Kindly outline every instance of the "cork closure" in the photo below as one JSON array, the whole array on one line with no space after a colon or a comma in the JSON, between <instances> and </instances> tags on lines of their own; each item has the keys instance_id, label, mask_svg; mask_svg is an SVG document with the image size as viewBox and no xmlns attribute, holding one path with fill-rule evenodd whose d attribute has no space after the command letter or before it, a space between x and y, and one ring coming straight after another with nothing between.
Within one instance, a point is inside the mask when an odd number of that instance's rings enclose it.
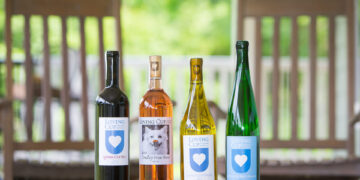
<instances>
[{"instance_id":1,"label":"cork closure","mask_svg":"<svg viewBox=\"0 0 360 180\"><path fill-rule=\"evenodd\" d=\"M149 57L150 63L150 79L161 79L161 56L160 56L154 55L156 56L151 56Z\"/></svg>"},{"instance_id":2,"label":"cork closure","mask_svg":"<svg viewBox=\"0 0 360 180\"><path fill-rule=\"evenodd\" d=\"M200 83L202 83L203 78L202 77L202 69L203 59L201 58L191 58L190 63L191 78L191 82Z\"/></svg>"}]
</instances>

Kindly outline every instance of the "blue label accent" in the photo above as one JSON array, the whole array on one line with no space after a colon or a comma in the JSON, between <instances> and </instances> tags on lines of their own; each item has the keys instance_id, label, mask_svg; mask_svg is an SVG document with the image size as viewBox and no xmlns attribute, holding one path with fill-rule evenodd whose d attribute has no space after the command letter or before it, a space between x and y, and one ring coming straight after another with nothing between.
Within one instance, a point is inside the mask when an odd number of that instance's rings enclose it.
<instances>
[{"instance_id":1,"label":"blue label accent","mask_svg":"<svg viewBox=\"0 0 360 180\"><path fill-rule=\"evenodd\" d=\"M125 142L124 135L124 130L106 130L105 133L105 142L107 151L112 154L118 154L122 152L124 148L124 140ZM113 142L110 142L111 141Z\"/></svg>"},{"instance_id":2,"label":"blue label accent","mask_svg":"<svg viewBox=\"0 0 360 180\"><path fill-rule=\"evenodd\" d=\"M227 136L226 164L227 166L226 168L227 180L257 180L258 171L257 167L258 153L257 154L258 147L258 143L257 136Z\"/></svg>"},{"instance_id":3,"label":"blue label accent","mask_svg":"<svg viewBox=\"0 0 360 180\"><path fill-rule=\"evenodd\" d=\"M238 173L244 173L249 171L251 163L251 150L249 149L232 149L231 156L232 162L232 166L233 170L237 172Z\"/></svg>"},{"instance_id":4,"label":"blue label accent","mask_svg":"<svg viewBox=\"0 0 360 180\"><path fill-rule=\"evenodd\" d=\"M209 149L207 148L190 148L190 164L192 169L197 172L202 172L206 170L208 168L209 164Z\"/></svg>"}]
</instances>

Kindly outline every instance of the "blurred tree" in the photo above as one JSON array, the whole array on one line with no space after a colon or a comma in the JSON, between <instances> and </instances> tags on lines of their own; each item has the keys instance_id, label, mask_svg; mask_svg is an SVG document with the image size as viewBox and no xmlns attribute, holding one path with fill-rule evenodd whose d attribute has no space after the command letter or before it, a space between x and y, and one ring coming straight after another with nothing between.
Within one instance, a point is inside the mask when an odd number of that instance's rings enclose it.
<instances>
[{"instance_id":1,"label":"blurred tree","mask_svg":"<svg viewBox=\"0 0 360 180\"><path fill-rule=\"evenodd\" d=\"M168 54L172 55L193 54L216 55L225 55L230 54L230 29L231 13L230 0L154 0L150 1L142 0L123 0L122 13L124 49L124 54ZM30 21L31 25L31 30L32 54L36 56L42 54L42 18L36 16L32 16ZM61 49L61 28L60 19L56 17L49 17L50 46L52 54L59 54ZM90 31L86 31L86 44L87 52L91 54L97 54L98 41L97 34L97 22L95 18L87 18L85 28ZM23 54L23 35L24 19L20 16L12 18L13 43L14 53ZM80 40L79 35L79 22L77 18L71 17L67 20L68 26L68 39L69 47L73 49L79 49ZM114 34L110 19L104 19L105 37L105 48L112 49L116 45L112 42ZM4 31L4 23L0 23L0 58L5 58ZM0 0L0 22L5 22L4 0Z\"/></svg>"}]
</instances>

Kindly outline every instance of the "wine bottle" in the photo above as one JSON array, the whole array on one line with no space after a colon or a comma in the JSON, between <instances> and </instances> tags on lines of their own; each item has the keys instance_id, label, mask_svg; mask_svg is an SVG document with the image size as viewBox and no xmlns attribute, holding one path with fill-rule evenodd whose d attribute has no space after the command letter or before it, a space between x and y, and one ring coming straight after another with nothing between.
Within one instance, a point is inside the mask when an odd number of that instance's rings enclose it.
<instances>
[{"instance_id":1,"label":"wine bottle","mask_svg":"<svg viewBox=\"0 0 360 180\"><path fill-rule=\"evenodd\" d=\"M129 179L129 153L128 149L129 139L129 130L128 126L129 120L129 104L127 96L119 89L119 82L118 78L119 74L119 51L106 51L106 86L102 92L97 96L96 101L95 147L95 180L124 180Z\"/></svg>"},{"instance_id":2,"label":"wine bottle","mask_svg":"<svg viewBox=\"0 0 360 180\"><path fill-rule=\"evenodd\" d=\"M259 180L259 132L257 111L252 88L250 77L248 58L248 47L249 43L246 41L237 41L236 45L237 61L235 82L227 118L226 133L226 172L228 180Z\"/></svg>"},{"instance_id":3,"label":"wine bottle","mask_svg":"<svg viewBox=\"0 0 360 180\"><path fill-rule=\"evenodd\" d=\"M140 137L139 174L140 180L173 180L173 138L172 127L173 123L172 119L173 115L173 106L171 100L161 87L161 69L162 65L161 60L161 56L150 56L149 77L149 89L143 97L139 106L140 117L139 118Z\"/></svg>"},{"instance_id":4,"label":"wine bottle","mask_svg":"<svg viewBox=\"0 0 360 180\"><path fill-rule=\"evenodd\" d=\"M215 123L210 113L204 93L202 69L203 60L200 58L192 58L190 61L191 78L189 96L188 102L184 117L181 122L180 132L181 152L181 180L196 180L201 179L212 180L217 179L216 162L216 130Z\"/></svg>"}]
</instances>

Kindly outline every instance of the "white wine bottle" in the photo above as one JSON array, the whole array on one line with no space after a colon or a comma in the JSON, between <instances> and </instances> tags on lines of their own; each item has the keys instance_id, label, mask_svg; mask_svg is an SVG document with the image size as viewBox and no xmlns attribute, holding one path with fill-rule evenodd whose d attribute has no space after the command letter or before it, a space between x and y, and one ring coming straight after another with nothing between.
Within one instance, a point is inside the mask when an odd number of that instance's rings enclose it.
<instances>
[{"instance_id":1,"label":"white wine bottle","mask_svg":"<svg viewBox=\"0 0 360 180\"><path fill-rule=\"evenodd\" d=\"M181 157L181 175L182 180L217 180L216 161L216 130L215 123L210 113L205 96L203 84L202 67L203 60L200 58L192 58L190 62L191 76L189 98L187 108L180 127Z\"/></svg>"},{"instance_id":2,"label":"white wine bottle","mask_svg":"<svg viewBox=\"0 0 360 180\"><path fill-rule=\"evenodd\" d=\"M249 43L246 41L238 41L236 45L237 59L236 74L233 92L228 113L226 132L226 172L228 180L256 180L260 179L259 174L259 131L257 111L252 88L250 77L248 58L248 47Z\"/></svg>"}]
</instances>

